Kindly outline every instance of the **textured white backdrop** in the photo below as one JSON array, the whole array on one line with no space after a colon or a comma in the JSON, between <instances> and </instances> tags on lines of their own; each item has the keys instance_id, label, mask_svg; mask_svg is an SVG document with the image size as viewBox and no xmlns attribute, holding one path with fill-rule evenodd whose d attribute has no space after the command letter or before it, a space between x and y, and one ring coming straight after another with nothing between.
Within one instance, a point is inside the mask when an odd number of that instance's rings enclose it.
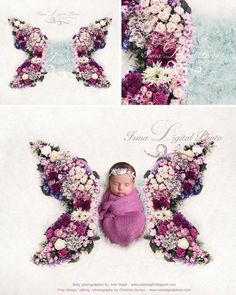
<instances>
[{"instance_id":1,"label":"textured white backdrop","mask_svg":"<svg viewBox=\"0 0 236 295\"><path fill-rule=\"evenodd\" d=\"M161 110L147 107L142 108L128 107L118 108L98 107L82 107L75 109L71 107L58 108L34 107L1 107L0 112L1 135L0 148L0 177L1 181L0 194L0 230L1 234L0 253L0 293L6 295L16 295L62 294L57 288L72 288L73 283L175 283L177 288L189 288L192 292L170 292L167 294L215 295L234 295L236 286L234 281L236 240L235 233L235 214L236 204L235 184L236 160L235 156L236 144L235 126L236 122L236 108L200 107L162 108ZM144 149L151 151L158 142L125 141L127 132L136 130L139 135L151 136L151 125L160 120L167 124L178 123L174 136L190 135L206 130L213 136L222 136L207 159L208 169L205 173L204 188L201 194L186 200L181 210L184 214L200 231L200 240L204 242L204 246L212 255L215 260L208 265L191 267L165 262L161 254L154 255L145 240L141 240L125 249L108 243L103 237L95 243L95 247L90 255L83 255L80 261L74 264L67 264L56 267L39 267L30 262L30 257L38 249L45 230L63 211L59 203L55 200L42 194L39 185L39 176L36 170L36 161L29 148L28 142L41 139L60 146L62 150L69 150L74 154L86 158L94 169L100 174L102 183L106 183L106 174L109 168L114 162L122 160L128 161L134 165L137 171L137 184L141 184L142 176L153 164L155 159L146 155ZM176 146L170 142L174 134L169 134L160 142L167 145L170 151ZM139 292L136 294L166 294L165 292ZM121 292L117 294L135 294L137 293ZM92 294L102 294L102 292L96 292Z\"/></svg>"}]
</instances>

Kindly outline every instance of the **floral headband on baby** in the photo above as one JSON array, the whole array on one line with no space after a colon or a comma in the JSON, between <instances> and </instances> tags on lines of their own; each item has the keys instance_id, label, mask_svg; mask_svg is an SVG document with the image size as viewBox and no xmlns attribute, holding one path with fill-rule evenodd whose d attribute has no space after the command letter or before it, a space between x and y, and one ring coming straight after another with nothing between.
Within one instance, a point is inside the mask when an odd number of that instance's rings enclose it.
<instances>
[{"instance_id":1,"label":"floral headband on baby","mask_svg":"<svg viewBox=\"0 0 236 295\"><path fill-rule=\"evenodd\" d=\"M131 171L126 168L115 168L114 170L113 168L109 174L109 177L113 175L113 176L120 175L124 175L126 174L130 176L130 178L134 179L135 177L135 176L134 172Z\"/></svg>"}]
</instances>

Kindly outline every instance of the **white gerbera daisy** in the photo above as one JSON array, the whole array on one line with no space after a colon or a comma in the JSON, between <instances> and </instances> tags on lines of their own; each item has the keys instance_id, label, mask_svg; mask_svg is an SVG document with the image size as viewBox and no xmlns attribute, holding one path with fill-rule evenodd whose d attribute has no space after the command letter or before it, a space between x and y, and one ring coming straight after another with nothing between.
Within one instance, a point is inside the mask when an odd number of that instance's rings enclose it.
<instances>
[{"instance_id":1,"label":"white gerbera daisy","mask_svg":"<svg viewBox=\"0 0 236 295\"><path fill-rule=\"evenodd\" d=\"M173 215L171 211L163 208L162 210L158 210L156 214L156 218L159 220L166 221L164 220L169 220L171 219Z\"/></svg>"},{"instance_id":2,"label":"white gerbera daisy","mask_svg":"<svg viewBox=\"0 0 236 295\"><path fill-rule=\"evenodd\" d=\"M71 216L73 220L78 221L82 221L86 220L90 217L90 213L79 209L77 210L72 212Z\"/></svg>"},{"instance_id":3,"label":"white gerbera daisy","mask_svg":"<svg viewBox=\"0 0 236 295\"><path fill-rule=\"evenodd\" d=\"M173 74L173 70L167 67L168 68L162 68L160 64L158 63L152 67L147 67L145 71L143 73L144 81L148 83L160 85L161 84L167 83L171 81Z\"/></svg>"}]
</instances>

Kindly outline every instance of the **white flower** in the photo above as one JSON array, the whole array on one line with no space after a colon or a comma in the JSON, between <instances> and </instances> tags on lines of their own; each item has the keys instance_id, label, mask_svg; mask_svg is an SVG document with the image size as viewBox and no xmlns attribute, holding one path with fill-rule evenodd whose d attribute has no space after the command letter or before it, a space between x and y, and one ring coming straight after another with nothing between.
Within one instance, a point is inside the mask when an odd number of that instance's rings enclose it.
<instances>
[{"instance_id":1,"label":"white flower","mask_svg":"<svg viewBox=\"0 0 236 295\"><path fill-rule=\"evenodd\" d=\"M179 248L184 249L186 250L189 246L189 243L187 239L185 238L181 238L180 240L179 238L178 244L177 244Z\"/></svg>"},{"instance_id":2,"label":"white flower","mask_svg":"<svg viewBox=\"0 0 236 295\"><path fill-rule=\"evenodd\" d=\"M106 25L106 23L103 19L102 21L101 19L100 24L102 27Z\"/></svg>"},{"instance_id":3,"label":"white flower","mask_svg":"<svg viewBox=\"0 0 236 295\"><path fill-rule=\"evenodd\" d=\"M167 23L166 28L167 28L167 32L171 33L175 31L177 27L177 24L172 22L168 22L170 23Z\"/></svg>"},{"instance_id":4,"label":"white flower","mask_svg":"<svg viewBox=\"0 0 236 295\"><path fill-rule=\"evenodd\" d=\"M96 79L94 80L98 79L98 75L95 73L93 73L91 77L93 78L91 79Z\"/></svg>"},{"instance_id":5,"label":"white flower","mask_svg":"<svg viewBox=\"0 0 236 295\"><path fill-rule=\"evenodd\" d=\"M185 38L187 37L182 36L181 38L180 36L178 43L182 45L185 44L187 39Z\"/></svg>"},{"instance_id":6,"label":"white flower","mask_svg":"<svg viewBox=\"0 0 236 295\"><path fill-rule=\"evenodd\" d=\"M143 73L143 75L145 82L158 85L170 82L172 77L172 70L169 68L162 68L158 62L155 66L151 67L147 67Z\"/></svg>"},{"instance_id":7,"label":"white flower","mask_svg":"<svg viewBox=\"0 0 236 295\"><path fill-rule=\"evenodd\" d=\"M162 210L158 210L156 214L156 218L163 221L168 220L170 220L171 219L173 215L171 211L163 208Z\"/></svg>"},{"instance_id":8,"label":"white flower","mask_svg":"<svg viewBox=\"0 0 236 295\"><path fill-rule=\"evenodd\" d=\"M194 152L193 151L189 149L189 150L183 152L188 158L189 161L192 161L194 156Z\"/></svg>"},{"instance_id":9,"label":"white flower","mask_svg":"<svg viewBox=\"0 0 236 295\"><path fill-rule=\"evenodd\" d=\"M94 231L92 230L88 230L87 233L88 237L93 237L94 235Z\"/></svg>"},{"instance_id":10,"label":"white flower","mask_svg":"<svg viewBox=\"0 0 236 295\"><path fill-rule=\"evenodd\" d=\"M148 229L153 229L155 225L153 222L149 222L147 226Z\"/></svg>"},{"instance_id":11,"label":"white flower","mask_svg":"<svg viewBox=\"0 0 236 295\"><path fill-rule=\"evenodd\" d=\"M156 230L154 229L153 228L150 232L150 236L155 236L156 234Z\"/></svg>"},{"instance_id":12,"label":"white flower","mask_svg":"<svg viewBox=\"0 0 236 295\"><path fill-rule=\"evenodd\" d=\"M23 30L27 28L27 25L25 24L20 24L19 27L20 30Z\"/></svg>"},{"instance_id":13,"label":"white flower","mask_svg":"<svg viewBox=\"0 0 236 295\"><path fill-rule=\"evenodd\" d=\"M29 78L28 74L24 73L22 76L23 81L24 80L27 80Z\"/></svg>"},{"instance_id":14,"label":"white flower","mask_svg":"<svg viewBox=\"0 0 236 295\"><path fill-rule=\"evenodd\" d=\"M203 149L203 148L198 145L194 145L196 146L193 146L192 150L196 155L197 153L197 155L202 153Z\"/></svg>"},{"instance_id":15,"label":"white flower","mask_svg":"<svg viewBox=\"0 0 236 295\"><path fill-rule=\"evenodd\" d=\"M89 212L78 209L78 210L73 211L71 215L71 218L76 221L82 221L86 220L90 217L90 213Z\"/></svg>"},{"instance_id":16,"label":"white flower","mask_svg":"<svg viewBox=\"0 0 236 295\"><path fill-rule=\"evenodd\" d=\"M149 6L149 4L150 0L141 0L140 5L141 3L142 8L143 6L144 8Z\"/></svg>"},{"instance_id":17,"label":"white flower","mask_svg":"<svg viewBox=\"0 0 236 295\"><path fill-rule=\"evenodd\" d=\"M17 21L14 22L14 26L19 27L20 23L21 22L17 20Z\"/></svg>"},{"instance_id":18,"label":"white flower","mask_svg":"<svg viewBox=\"0 0 236 295\"><path fill-rule=\"evenodd\" d=\"M155 31L162 33L164 33L166 30L166 26L161 22L159 22L156 24Z\"/></svg>"},{"instance_id":19,"label":"white flower","mask_svg":"<svg viewBox=\"0 0 236 295\"><path fill-rule=\"evenodd\" d=\"M157 14L160 10L158 5L155 4L150 7L150 12L154 14Z\"/></svg>"},{"instance_id":20,"label":"white flower","mask_svg":"<svg viewBox=\"0 0 236 295\"><path fill-rule=\"evenodd\" d=\"M159 190L163 190L167 188L166 187L163 183L159 185Z\"/></svg>"},{"instance_id":21,"label":"white flower","mask_svg":"<svg viewBox=\"0 0 236 295\"><path fill-rule=\"evenodd\" d=\"M170 15L170 14L168 10L165 10L161 12L158 14L159 19L163 22L167 21Z\"/></svg>"},{"instance_id":22,"label":"white flower","mask_svg":"<svg viewBox=\"0 0 236 295\"><path fill-rule=\"evenodd\" d=\"M84 191L85 187L84 185L80 184L78 188L80 191Z\"/></svg>"},{"instance_id":23,"label":"white flower","mask_svg":"<svg viewBox=\"0 0 236 295\"><path fill-rule=\"evenodd\" d=\"M184 9L182 7L178 6L177 5L174 9L174 10L177 14L182 15L184 14Z\"/></svg>"},{"instance_id":24,"label":"white flower","mask_svg":"<svg viewBox=\"0 0 236 295\"><path fill-rule=\"evenodd\" d=\"M78 58L78 62L84 64L84 63L88 63L89 59L85 56Z\"/></svg>"},{"instance_id":25,"label":"white flower","mask_svg":"<svg viewBox=\"0 0 236 295\"><path fill-rule=\"evenodd\" d=\"M54 245L55 249L58 250L64 249L66 247L66 243L65 240L59 238L59 240L58 238Z\"/></svg>"},{"instance_id":26,"label":"white flower","mask_svg":"<svg viewBox=\"0 0 236 295\"><path fill-rule=\"evenodd\" d=\"M52 151L50 155L50 159L53 163L54 162L61 159L61 156L59 152L57 151Z\"/></svg>"},{"instance_id":27,"label":"white flower","mask_svg":"<svg viewBox=\"0 0 236 295\"><path fill-rule=\"evenodd\" d=\"M41 62L41 58L35 57L31 59L32 63L37 64L39 64Z\"/></svg>"},{"instance_id":28,"label":"white flower","mask_svg":"<svg viewBox=\"0 0 236 295\"><path fill-rule=\"evenodd\" d=\"M51 152L51 147L47 145L45 145L41 150L41 154L45 156L48 156Z\"/></svg>"},{"instance_id":29,"label":"white flower","mask_svg":"<svg viewBox=\"0 0 236 295\"><path fill-rule=\"evenodd\" d=\"M173 93L176 98L181 98L184 94L184 93L181 87L176 87L173 92Z\"/></svg>"},{"instance_id":30,"label":"white flower","mask_svg":"<svg viewBox=\"0 0 236 295\"><path fill-rule=\"evenodd\" d=\"M173 22L174 23L179 23L181 21L181 17L177 14L173 14L170 18L169 21Z\"/></svg>"},{"instance_id":31,"label":"white flower","mask_svg":"<svg viewBox=\"0 0 236 295\"><path fill-rule=\"evenodd\" d=\"M94 223L90 223L89 226L89 227L91 230L95 230L96 229L96 225Z\"/></svg>"}]
</instances>

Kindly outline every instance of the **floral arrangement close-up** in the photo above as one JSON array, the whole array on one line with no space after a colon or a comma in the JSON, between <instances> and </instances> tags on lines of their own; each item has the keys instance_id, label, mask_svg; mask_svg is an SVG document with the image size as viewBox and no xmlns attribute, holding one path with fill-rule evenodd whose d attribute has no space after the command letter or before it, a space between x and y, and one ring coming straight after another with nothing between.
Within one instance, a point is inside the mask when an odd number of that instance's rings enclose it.
<instances>
[{"instance_id":1,"label":"floral arrangement close-up","mask_svg":"<svg viewBox=\"0 0 236 295\"><path fill-rule=\"evenodd\" d=\"M38 156L38 162L37 167L41 177L41 187L42 191L45 195L53 197L62 202L65 208L65 212L45 231L46 241L42 243L42 249L33 256L33 262L38 265L53 265L65 262L76 262L80 257L81 253L85 252L90 253L94 245L94 241L99 239L96 233L97 217L97 209L100 197L99 175L90 168L86 160L73 156L68 152L60 152L59 148L41 141L38 141L34 143L30 143L33 153Z\"/></svg>"},{"instance_id":2,"label":"floral arrangement close-up","mask_svg":"<svg viewBox=\"0 0 236 295\"><path fill-rule=\"evenodd\" d=\"M199 232L178 210L179 205L186 199L193 195L197 195L201 192L203 185L203 174L206 169L205 157L211 150L213 146L213 142L208 142L202 141L191 145L185 146L183 152L170 153L157 160L154 166L151 170L147 171L144 177L144 203L147 215L147 234L146 239L150 240L150 247L154 253L159 252L163 253L164 257L167 261L184 263L189 265L200 264L206 264L210 262L211 258L210 254L206 251L201 249L201 244L197 239Z\"/></svg>"},{"instance_id":3,"label":"floral arrangement close-up","mask_svg":"<svg viewBox=\"0 0 236 295\"><path fill-rule=\"evenodd\" d=\"M178 105L185 104L186 94L183 87L187 85L186 75L188 71L188 64L192 42L192 38L193 28L191 24L191 9L185 0L122 0L122 49L134 60L135 64L134 69L129 71L122 80L122 104L139 105Z\"/></svg>"}]
</instances>

